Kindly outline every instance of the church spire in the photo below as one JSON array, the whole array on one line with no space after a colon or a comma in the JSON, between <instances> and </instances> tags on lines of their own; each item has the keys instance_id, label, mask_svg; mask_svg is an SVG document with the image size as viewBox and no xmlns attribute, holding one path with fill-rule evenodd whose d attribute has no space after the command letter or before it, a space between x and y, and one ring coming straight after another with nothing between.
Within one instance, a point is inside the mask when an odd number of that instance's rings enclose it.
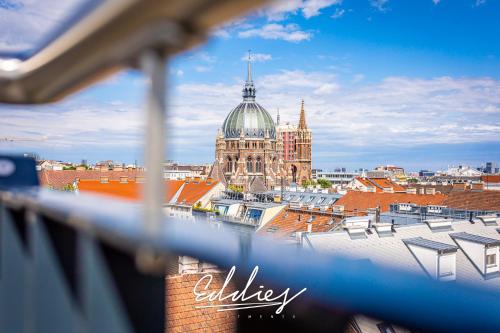
<instances>
[{"instance_id":1,"label":"church spire","mask_svg":"<svg viewBox=\"0 0 500 333\"><path fill-rule=\"evenodd\" d=\"M255 89L252 77L252 73L251 56L250 49L248 53L247 68L247 78L243 91L243 97L245 101L254 101L255 97L256 89Z\"/></svg>"},{"instance_id":2,"label":"church spire","mask_svg":"<svg viewBox=\"0 0 500 333\"><path fill-rule=\"evenodd\" d=\"M279 108L277 108L277 114L276 125L278 125L279 127L280 123L280 117Z\"/></svg>"},{"instance_id":3,"label":"church spire","mask_svg":"<svg viewBox=\"0 0 500 333\"><path fill-rule=\"evenodd\" d=\"M247 68L247 82L252 82L252 73L251 56L250 50L248 51Z\"/></svg>"},{"instance_id":4,"label":"church spire","mask_svg":"<svg viewBox=\"0 0 500 333\"><path fill-rule=\"evenodd\" d=\"M302 98L301 109L299 123L299 129L307 129L306 121L305 116L304 104L304 100Z\"/></svg>"}]
</instances>

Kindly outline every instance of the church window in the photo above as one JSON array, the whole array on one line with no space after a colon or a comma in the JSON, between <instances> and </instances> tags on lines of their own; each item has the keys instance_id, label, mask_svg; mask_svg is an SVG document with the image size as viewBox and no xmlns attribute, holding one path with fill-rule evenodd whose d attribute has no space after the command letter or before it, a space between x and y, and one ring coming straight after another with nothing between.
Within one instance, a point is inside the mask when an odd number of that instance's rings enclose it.
<instances>
[{"instance_id":1,"label":"church window","mask_svg":"<svg viewBox=\"0 0 500 333\"><path fill-rule=\"evenodd\" d=\"M247 170L247 172L252 173L253 171L253 162L251 157L248 157L246 164Z\"/></svg>"},{"instance_id":2,"label":"church window","mask_svg":"<svg viewBox=\"0 0 500 333\"><path fill-rule=\"evenodd\" d=\"M257 173L261 173L262 171L262 162L260 157L257 157L255 170Z\"/></svg>"},{"instance_id":3,"label":"church window","mask_svg":"<svg viewBox=\"0 0 500 333\"><path fill-rule=\"evenodd\" d=\"M231 157L228 157L227 161L227 165L226 168L227 172L233 172L233 165Z\"/></svg>"}]
</instances>

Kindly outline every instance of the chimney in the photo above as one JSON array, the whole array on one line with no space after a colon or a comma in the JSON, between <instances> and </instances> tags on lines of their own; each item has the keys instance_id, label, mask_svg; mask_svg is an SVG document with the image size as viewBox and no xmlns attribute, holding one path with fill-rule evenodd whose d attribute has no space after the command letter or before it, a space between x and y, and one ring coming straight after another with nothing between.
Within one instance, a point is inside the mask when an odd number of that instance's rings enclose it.
<instances>
[{"instance_id":1,"label":"chimney","mask_svg":"<svg viewBox=\"0 0 500 333\"><path fill-rule=\"evenodd\" d=\"M196 177L194 177L194 183L196 183L196 184L200 182L200 177L198 176Z\"/></svg>"},{"instance_id":2,"label":"chimney","mask_svg":"<svg viewBox=\"0 0 500 333\"><path fill-rule=\"evenodd\" d=\"M407 194L415 194L417 193L417 189L415 188L407 188L406 191Z\"/></svg>"},{"instance_id":3,"label":"chimney","mask_svg":"<svg viewBox=\"0 0 500 333\"><path fill-rule=\"evenodd\" d=\"M128 177L124 176L121 176L120 179L120 183L124 184L128 183Z\"/></svg>"},{"instance_id":4,"label":"chimney","mask_svg":"<svg viewBox=\"0 0 500 333\"><path fill-rule=\"evenodd\" d=\"M185 182L188 183L191 181L191 177L185 177Z\"/></svg>"},{"instance_id":5,"label":"chimney","mask_svg":"<svg viewBox=\"0 0 500 333\"><path fill-rule=\"evenodd\" d=\"M312 233L312 222L308 222L310 223L307 223L307 231L308 233Z\"/></svg>"},{"instance_id":6,"label":"chimney","mask_svg":"<svg viewBox=\"0 0 500 333\"><path fill-rule=\"evenodd\" d=\"M206 182L207 185L211 185L213 181L213 178L209 177L207 177Z\"/></svg>"},{"instance_id":7,"label":"chimney","mask_svg":"<svg viewBox=\"0 0 500 333\"><path fill-rule=\"evenodd\" d=\"M104 176L100 177L100 183L105 184L105 183L109 183L109 178Z\"/></svg>"},{"instance_id":8,"label":"chimney","mask_svg":"<svg viewBox=\"0 0 500 333\"><path fill-rule=\"evenodd\" d=\"M435 188L426 188L426 194L431 195L435 195L436 193L436 192Z\"/></svg>"},{"instance_id":9,"label":"chimney","mask_svg":"<svg viewBox=\"0 0 500 333\"><path fill-rule=\"evenodd\" d=\"M425 188L419 188L419 194L423 195L424 193L425 195Z\"/></svg>"}]
</instances>

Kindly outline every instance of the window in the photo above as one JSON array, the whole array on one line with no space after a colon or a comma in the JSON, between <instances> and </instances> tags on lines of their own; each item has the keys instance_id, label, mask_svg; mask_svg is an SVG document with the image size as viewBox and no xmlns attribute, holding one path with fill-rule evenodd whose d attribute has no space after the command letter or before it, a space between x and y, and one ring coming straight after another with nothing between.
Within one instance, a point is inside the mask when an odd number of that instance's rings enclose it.
<instances>
[{"instance_id":1,"label":"window","mask_svg":"<svg viewBox=\"0 0 500 333\"><path fill-rule=\"evenodd\" d=\"M247 172L252 173L253 171L253 167L252 158L250 157L248 157L246 164L247 168Z\"/></svg>"},{"instance_id":2,"label":"window","mask_svg":"<svg viewBox=\"0 0 500 333\"><path fill-rule=\"evenodd\" d=\"M486 265L489 266L496 266L496 254L490 254L486 255Z\"/></svg>"},{"instance_id":3,"label":"window","mask_svg":"<svg viewBox=\"0 0 500 333\"><path fill-rule=\"evenodd\" d=\"M260 157L258 157L256 161L256 165L255 170L256 168L255 172L260 173L262 172L262 162Z\"/></svg>"},{"instance_id":4,"label":"window","mask_svg":"<svg viewBox=\"0 0 500 333\"><path fill-rule=\"evenodd\" d=\"M231 172L233 171L233 167L232 160L229 156L227 160L227 164L226 168L227 172Z\"/></svg>"}]
</instances>

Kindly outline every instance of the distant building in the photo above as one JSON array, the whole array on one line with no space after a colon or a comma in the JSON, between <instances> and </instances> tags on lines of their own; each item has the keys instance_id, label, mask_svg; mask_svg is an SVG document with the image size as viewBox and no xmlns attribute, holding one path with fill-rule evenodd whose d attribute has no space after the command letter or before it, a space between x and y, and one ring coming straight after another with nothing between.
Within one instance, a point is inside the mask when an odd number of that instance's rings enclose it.
<instances>
[{"instance_id":1,"label":"distant building","mask_svg":"<svg viewBox=\"0 0 500 333\"><path fill-rule=\"evenodd\" d=\"M483 173L480 171L472 168L468 166L459 165L458 167L451 167L447 170L442 173L443 175L455 177L480 177Z\"/></svg>"},{"instance_id":2,"label":"distant building","mask_svg":"<svg viewBox=\"0 0 500 333\"><path fill-rule=\"evenodd\" d=\"M210 173L211 165L201 165L181 164L173 162L164 163L163 169L164 177L165 179L176 180L182 180L188 177L200 177L204 179L207 178Z\"/></svg>"},{"instance_id":3,"label":"distant building","mask_svg":"<svg viewBox=\"0 0 500 333\"><path fill-rule=\"evenodd\" d=\"M127 169L118 171L116 170L108 170L107 168L100 170L78 170L80 169L72 170L42 170L38 172L41 185L52 189L61 190L69 185L73 185L76 181L85 180L100 181L104 182L109 181L120 181L125 182L132 181L143 182L144 176L145 175L144 171L136 169Z\"/></svg>"},{"instance_id":4,"label":"distant building","mask_svg":"<svg viewBox=\"0 0 500 333\"><path fill-rule=\"evenodd\" d=\"M433 177L435 174L435 172L434 171L426 170L420 170L418 174L420 178L421 177L425 178L429 177Z\"/></svg>"},{"instance_id":5,"label":"distant building","mask_svg":"<svg viewBox=\"0 0 500 333\"><path fill-rule=\"evenodd\" d=\"M379 193L383 192L387 193L402 192L406 192L406 189L402 186L393 181L389 178L381 177L361 177L357 176L359 177L354 177L352 181L346 186L353 190L364 192L375 192Z\"/></svg>"},{"instance_id":6,"label":"distant building","mask_svg":"<svg viewBox=\"0 0 500 333\"><path fill-rule=\"evenodd\" d=\"M483 185L485 190L489 190L500 191L500 175L485 175L481 176L481 181L482 181L484 185Z\"/></svg>"},{"instance_id":7,"label":"distant building","mask_svg":"<svg viewBox=\"0 0 500 333\"><path fill-rule=\"evenodd\" d=\"M497 163L491 162L486 162L484 169L483 167L483 172L489 174L493 174L498 172L498 168L496 164Z\"/></svg>"},{"instance_id":8,"label":"distant building","mask_svg":"<svg viewBox=\"0 0 500 333\"><path fill-rule=\"evenodd\" d=\"M356 177L360 174L356 172L349 172L344 169L333 171L326 171L315 169L312 175L313 180L324 179L329 181L333 184L331 185L345 186L349 184Z\"/></svg>"}]
</instances>

